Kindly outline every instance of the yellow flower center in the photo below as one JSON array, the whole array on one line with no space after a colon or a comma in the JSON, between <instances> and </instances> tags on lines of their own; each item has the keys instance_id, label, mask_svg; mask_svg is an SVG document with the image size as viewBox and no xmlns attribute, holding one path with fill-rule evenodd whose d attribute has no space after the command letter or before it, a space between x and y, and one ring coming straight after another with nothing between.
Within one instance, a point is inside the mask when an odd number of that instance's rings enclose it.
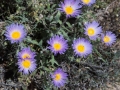
<instances>
[{"instance_id":1,"label":"yellow flower center","mask_svg":"<svg viewBox=\"0 0 120 90\"><path fill-rule=\"evenodd\" d=\"M61 44L59 43L55 43L53 46L55 50L60 50L61 48Z\"/></svg>"},{"instance_id":2,"label":"yellow flower center","mask_svg":"<svg viewBox=\"0 0 120 90\"><path fill-rule=\"evenodd\" d=\"M28 58L30 58L30 55L26 53L22 55L22 57L23 59Z\"/></svg>"},{"instance_id":3,"label":"yellow flower center","mask_svg":"<svg viewBox=\"0 0 120 90\"><path fill-rule=\"evenodd\" d=\"M103 41L107 43L108 41L109 43L110 39L108 36L105 36L103 40Z\"/></svg>"},{"instance_id":4,"label":"yellow flower center","mask_svg":"<svg viewBox=\"0 0 120 90\"><path fill-rule=\"evenodd\" d=\"M88 28L88 34L89 36L93 36L95 34L95 30L92 28Z\"/></svg>"},{"instance_id":5,"label":"yellow flower center","mask_svg":"<svg viewBox=\"0 0 120 90\"><path fill-rule=\"evenodd\" d=\"M72 14L74 11L72 7L71 6L67 6L66 8L65 6L65 10L66 14Z\"/></svg>"},{"instance_id":6,"label":"yellow flower center","mask_svg":"<svg viewBox=\"0 0 120 90\"><path fill-rule=\"evenodd\" d=\"M82 53L83 51L84 53L85 49L84 45L80 45L82 44L78 45L76 49L77 49L77 51Z\"/></svg>"},{"instance_id":7,"label":"yellow flower center","mask_svg":"<svg viewBox=\"0 0 120 90\"><path fill-rule=\"evenodd\" d=\"M57 81L61 80L61 74L56 74L55 77L56 82Z\"/></svg>"},{"instance_id":8,"label":"yellow flower center","mask_svg":"<svg viewBox=\"0 0 120 90\"><path fill-rule=\"evenodd\" d=\"M11 37L14 39L19 39L21 37L21 33L18 31L14 31L13 33L12 31Z\"/></svg>"},{"instance_id":9,"label":"yellow flower center","mask_svg":"<svg viewBox=\"0 0 120 90\"><path fill-rule=\"evenodd\" d=\"M25 68L28 68L32 65L31 64L30 60L23 60L22 62L22 66Z\"/></svg>"},{"instance_id":10,"label":"yellow flower center","mask_svg":"<svg viewBox=\"0 0 120 90\"><path fill-rule=\"evenodd\" d=\"M91 1L89 0L81 0L83 1L83 3L87 4Z\"/></svg>"}]
</instances>

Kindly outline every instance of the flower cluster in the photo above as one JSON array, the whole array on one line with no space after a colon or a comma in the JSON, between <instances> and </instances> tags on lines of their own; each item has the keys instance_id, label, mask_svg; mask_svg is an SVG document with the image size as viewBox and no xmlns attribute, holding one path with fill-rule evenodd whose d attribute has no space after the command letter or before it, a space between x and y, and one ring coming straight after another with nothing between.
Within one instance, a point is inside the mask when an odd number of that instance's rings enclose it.
<instances>
[{"instance_id":1,"label":"flower cluster","mask_svg":"<svg viewBox=\"0 0 120 90\"><path fill-rule=\"evenodd\" d=\"M86 35L92 40L97 40L95 39L99 38L100 35L102 42L106 44L107 46L111 46L116 40L116 35L111 32L112 31L108 31L104 34L103 32L102 34L102 28L103 27L99 26L99 23L95 21L91 22L92 23L89 22L84 25L85 26L84 31L85 29L85 35Z\"/></svg>"},{"instance_id":2,"label":"flower cluster","mask_svg":"<svg viewBox=\"0 0 120 90\"><path fill-rule=\"evenodd\" d=\"M85 32L85 36L86 34L90 39L91 40L97 40L95 39L99 38L99 36L101 37L101 41L107 45L108 46L112 45L116 40L116 37L114 33L113 35L113 33L109 31L104 34L102 33L102 29L100 25L99 27L99 23L95 21L93 21L93 22L85 24L85 29L84 27ZM92 45L89 40L88 40L84 38L79 38L75 40L74 39L72 46L73 49L76 56L85 57L92 53ZM56 35L52 37L51 36L50 40L47 41L47 42L50 46L47 48L49 49L56 55L57 53L62 54L66 53L65 52L68 48L67 40L64 39L63 36L59 35ZM52 80L53 78L53 83L56 87L60 87L64 85L66 83L67 75L67 74L62 71L63 70L59 68L52 74L51 75Z\"/></svg>"},{"instance_id":3,"label":"flower cluster","mask_svg":"<svg viewBox=\"0 0 120 90\"><path fill-rule=\"evenodd\" d=\"M101 26L100 28L99 25L97 22L93 21L92 23L85 24L85 35L90 36L88 37L92 40L96 40L99 36L100 34L101 36L101 40L108 46L112 45L116 40L116 37L114 33L113 35L113 33L109 31L110 32L106 32L106 34L102 34L101 32L102 32ZM89 42L91 41L89 41L84 38L79 38L75 40L74 39L72 46L73 49L76 56L85 57L88 55L92 53L92 44ZM67 40L64 39L63 36L56 35L52 37L51 36L50 40L47 41L47 42L50 46L47 48L49 49L56 55L57 53L62 54L66 53L65 52L68 48Z\"/></svg>"},{"instance_id":4,"label":"flower cluster","mask_svg":"<svg viewBox=\"0 0 120 90\"><path fill-rule=\"evenodd\" d=\"M24 48L20 51L22 52L19 52L17 58L18 56L18 63L19 71L24 73L25 74L29 74L29 72L31 72L35 70L36 68L36 60L34 58L36 55L34 51L33 53L30 49L30 47L26 48ZM23 25L22 24L15 23L8 25L6 28L6 30L5 35L7 40L10 40L11 43L21 43L26 36L26 34L27 36L26 31Z\"/></svg>"},{"instance_id":5,"label":"flower cluster","mask_svg":"<svg viewBox=\"0 0 120 90\"><path fill-rule=\"evenodd\" d=\"M24 48L19 52L17 58L18 56L18 63L19 71L24 73L25 74L29 74L29 72L31 72L35 70L36 68L36 60L34 59L36 55L35 52L32 52L29 47L25 47L27 48Z\"/></svg>"},{"instance_id":6,"label":"flower cluster","mask_svg":"<svg viewBox=\"0 0 120 90\"><path fill-rule=\"evenodd\" d=\"M85 58L86 57L90 54L91 54L93 50L93 45L92 47L91 41L94 40L94 41L98 39L99 38L101 38L101 40L105 45L110 46L116 41L116 36L112 32L108 31L104 33L102 32L102 28L97 21L92 21L94 22L88 22L84 24L84 33L86 37L87 38L84 38L80 37L74 40L73 41L71 46L72 46L73 51L76 56L83 57ZM23 72L24 74L28 74L34 71L36 68L37 67L35 58L36 54L35 52L31 51L30 47L25 47L17 54L18 62L17 64L20 72ZM81 11L80 12L80 7L81 9L83 5L87 5L90 6L95 3L96 0L65 0L59 4L59 6L58 10L65 13L67 18L71 17L75 17L79 15ZM7 40L9 40L12 44L15 43L19 43L23 41L27 34L26 31L25 27L22 24L14 23L9 25L6 28L5 36ZM47 48L55 55L59 54L63 54L69 49L68 45L67 40L66 41L62 35L55 35L51 37L47 42L49 45ZM59 87L64 86L67 80L67 73L66 73L60 68L58 68L55 72L51 74L51 76L53 83L56 87Z\"/></svg>"},{"instance_id":7,"label":"flower cluster","mask_svg":"<svg viewBox=\"0 0 120 90\"><path fill-rule=\"evenodd\" d=\"M56 56L57 53L61 54L65 54L64 53L68 48L67 41L65 39L64 40L62 36L56 35L51 38L50 39L48 42L49 45L51 45L47 48L50 49ZM84 57L88 55L92 52L92 47L91 43L87 40L83 38L79 38L79 39L73 41L73 42L72 46L76 55L79 56Z\"/></svg>"}]
</instances>

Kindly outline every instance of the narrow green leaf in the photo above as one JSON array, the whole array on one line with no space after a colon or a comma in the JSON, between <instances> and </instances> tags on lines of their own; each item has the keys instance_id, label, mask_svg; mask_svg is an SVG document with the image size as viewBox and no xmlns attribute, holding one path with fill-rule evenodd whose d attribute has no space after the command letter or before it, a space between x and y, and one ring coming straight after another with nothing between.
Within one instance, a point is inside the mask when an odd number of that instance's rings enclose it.
<instances>
[{"instance_id":1,"label":"narrow green leaf","mask_svg":"<svg viewBox=\"0 0 120 90\"><path fill-rule=\"evenodd\" d=\"M29 37L27 37L26 40L28 43L31 43L35 45L39 45L39 43L35 40L33 40Z\"/></svg>"}]
</instances>

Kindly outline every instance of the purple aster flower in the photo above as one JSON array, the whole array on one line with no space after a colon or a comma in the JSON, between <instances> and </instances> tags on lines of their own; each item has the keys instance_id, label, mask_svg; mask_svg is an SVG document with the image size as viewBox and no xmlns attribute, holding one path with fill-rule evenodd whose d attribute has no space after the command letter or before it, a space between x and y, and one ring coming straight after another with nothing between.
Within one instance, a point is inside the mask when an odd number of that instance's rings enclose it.
<instances>
[{"instance_id":1,"label":"purple aster flower","mask_svg":"<svg viewBox=\"0 0 120 90\"><path fill-rule=\"evenodd\" d=\"M96 0L81 0L81 1L83 5L87 5L90 6L96 2Z\"/></svg>"},{"instance_id":2,"label":"purple aster flower","mask_svg":"<svg viewBox=\"0 0 120 90\"><path fill-rule=\"evenodd\" d=\"M52 74L51 75L52 80L53 78L53 83L56 87L60 87L64 86L65 82L66 84L67 76L68 76L67 73L66 73L60 68L59 68Z\"/></svg>"},{"instance_id":3,"label":"purple aster flower","mask_svg":"<svg viewBox=\"0 0 120 90\"><path fill-rule=\"evenodd\" d=\"M92 47L91 43L87 40L83 38L79 38L79 39L74 40L72 46L76 55L81 57L85 57L89 54L92 53Z\"/></svg>"},{"instance_id":4,"label":"purple aster flower","mask_svg":"<svg viewBox=\"0 0 120 90\"><path fill-rule=\"evenodd\" d=\"M25 73L23 74L28 74L35 70L36 68L36 60L32 59L33 60L29 59L25 58L27 59L19 59L17 64L18 64L19 71Z\"/></svg>"},{"instance_id":5,"label":"purple aster flower","mask_svg":"<svg viewBox=\"0 0 120 90\"><path fill-rule=\"evenodd\" d=\"M64 39L63 36L59 35L61 36L58 35L53 36L52 39L51 37L49 41L46 42L51 46L47 47L55 54L59 53L60 54L64 54L64 52L68 49L67 40Z\"/></svg>"},{"instance_id":6,"label":"purple aster flower","mask_svg":"<svg viewBox=\"0 0 120 90\"><path fill-rule=\"evenodd\" d=\"M20 24L16 24L14 23L6 27L6 30L5 35L8 41L9 39L11 42L12 43L16 43L20 42L25 38L26 34L26 32L24 26Z\"/></svg>"},{"instance_id":7,"label":"purple aster flower","mask_svg":"<svg viewBox=\"0 0 120 90\"><path fill-rule=\"evenodd\" d=\"M97 38L100 33L101 35L102 30L101 26L99 26L98 22L94 21L91 23L87 23L85 24L85 28L84 28L85 30L85 34L88 35L91 40L96 40L96 38Z\"/></svg>"},{"instance_id":8,"label":"purple aster flower","mask_svg":"<svg viewBox=\"0 0 120 90\"><path fill-rule=\"evenodd\" d=\"M35 52L32 52L30 49L30 47L25 47L27 48L23 48L18 54L18 58L21 59L26 59L27 58L34 59L35 55L36 56Z\"/></svg>"},{"instance_id":9,"label":"purple aster flower","mask_svg":"<svg viewBox=\"0 0 120 90\"><path fill-rule=\"evenodd\" d=\"M74 17L75 17L80 14L80 10L77 10L82 7L80 4L80 0L64 0L64 2L60 2L62 3L58 6L61 8L58 8L60 11L65 13L66 15L66 17L71 17L69 16Z\"/></svg>"},{"instance_id":10,"label":"purple aster flower","mask_svg":"<svg viewBox=\"0 0 120 90\"><path fill-rule=\"evenodd\" d=\"M106 34L102 34L101 37L102 35L102 40L107 46L111 46L116 40L116 35L110 31L107 31Z\"/></svg>"}]
</instances>

